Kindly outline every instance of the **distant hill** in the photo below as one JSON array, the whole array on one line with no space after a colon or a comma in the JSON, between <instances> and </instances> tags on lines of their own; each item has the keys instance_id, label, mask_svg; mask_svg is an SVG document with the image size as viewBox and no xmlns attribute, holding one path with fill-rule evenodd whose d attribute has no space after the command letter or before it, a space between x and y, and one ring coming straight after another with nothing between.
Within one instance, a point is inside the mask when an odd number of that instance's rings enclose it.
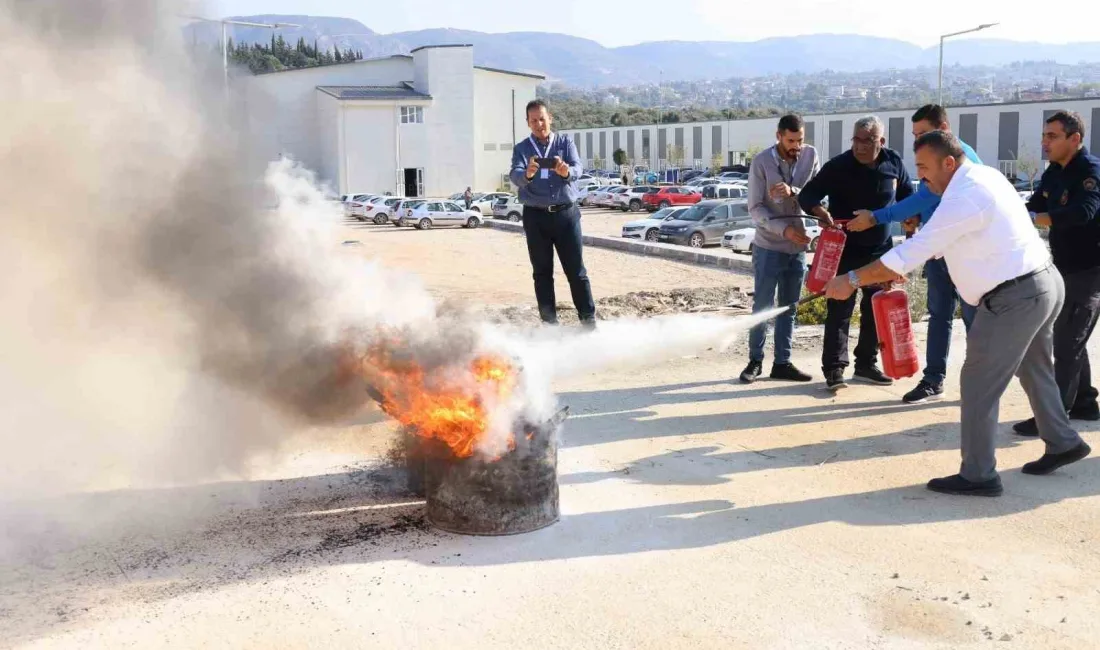
<instances>
[{"instance_id":1,"label":"distant hill","mask_svg":"<svg viewBox=\"0 0 1100 650\"><path fill-rule=\"evenodd\" d=\"M475 46L475 61L480 65L544 74L550 80L576 86L623 85L649 82L761 76L777 73L816 72L829 69L840 72L859 72L875 69L935 66L938 61L938 47L924 48L899 40L857 35L825 34L765 39L751 42L660 41L610 49L590 40L565 35L523 32L493 34L464 30L436 29L380 34L353 19L296 15L257 15L236 18L264 23L283 22L303 25L279 30L288 42L295 43L300 36L322 48L360 49L367 58L403 53L422 45L469 43ZM1100 60L1100 42L1057 45L989 39L961 39L950 41L945 51L945 64L1000 66L1023 60L1050 60L1067 64ZM233 26L230 33L237 42L268 42L271 37L270 29ZM199 23L188 28L190 37L206 42L217 41L220 33L217 25Z\"/></svg>"}]
</instances>

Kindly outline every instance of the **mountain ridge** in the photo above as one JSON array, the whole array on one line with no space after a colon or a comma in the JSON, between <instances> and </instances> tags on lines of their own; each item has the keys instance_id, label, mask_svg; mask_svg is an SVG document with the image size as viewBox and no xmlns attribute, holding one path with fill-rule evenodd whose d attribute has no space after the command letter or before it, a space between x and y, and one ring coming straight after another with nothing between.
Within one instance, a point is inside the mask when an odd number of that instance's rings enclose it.
<instances>
[{"instance_id":1,"label":"mountain ridge","mask_svg":"<svg viewBox=\"0 0 1100 650\"><path fill-rule=\"evenodd\" d=\"M473 44L476 64L545 75L548 81L583 87L764 76L787 73L844 72L931 67L938 64L938 46L927 48L896 39L848 34L821 34L771 37L754 41L654 41L610 48L590 39L568 35L532 32L491 33L442 28L380 34L355 19L323 16L264 14L232 17L232 19L269 23L294 23L302 26L277 30L290 43L302 37L321 46L360 49L367 58L404 54L419 46L461 43ZM944 64L1003 66L1019 61L1051 60L1066 64L1100 60L1100 41L1063 44L1012 41L1004 39L960 39L947 42ZM234 41L268 42L272 35L272 29L229 26ZM188 38L216 43L221 35L217 24L197 23L186 27Z\"/></svg>"}]
</instances>

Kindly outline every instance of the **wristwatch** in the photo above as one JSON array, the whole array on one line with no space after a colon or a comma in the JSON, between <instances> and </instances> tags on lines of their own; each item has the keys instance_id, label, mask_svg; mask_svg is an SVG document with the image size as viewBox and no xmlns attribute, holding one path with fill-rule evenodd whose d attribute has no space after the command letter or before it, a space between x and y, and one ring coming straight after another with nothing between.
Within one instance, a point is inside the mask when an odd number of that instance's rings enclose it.
<instances>
[{"instance_id":1,"label":"wristwatch","mask_svg":"<svg viewBox=\"0 0 1100 650\"><path fill-rule=\"evenodd\" d=\"M859 280L855 270L850 270L847 275L849 283L852 288L860 288Z\"/></svg>"}]
</instances>

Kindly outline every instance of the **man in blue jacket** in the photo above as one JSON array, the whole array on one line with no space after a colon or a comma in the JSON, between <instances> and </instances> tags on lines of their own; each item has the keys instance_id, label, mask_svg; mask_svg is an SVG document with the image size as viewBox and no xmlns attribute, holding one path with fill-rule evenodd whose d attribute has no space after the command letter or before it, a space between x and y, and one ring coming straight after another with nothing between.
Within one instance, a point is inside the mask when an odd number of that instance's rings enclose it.
<instances>
[{"instance_id":1,"label":"man in blue jacket","mask_svg":"<svg viewBox=\"0 0 1100 650\"><path fill-rule=\"evenodd\" d=\"M511 182L519 188L518 197L523 206L523 226L532 267L536 299L542 321L548 324L557 324L555 288L553 276L555 248L569 284L573 301L582 325L587 328L595 328L596 312L589 280L583 263L581 223L576 181L582 173L582 165L575 144L564 134L551 132L552 117L545 102L536 98L527 104L526 113L531 135L514 146L510 176Z\"/></svg>"},{"instance_id":2,"label":"man in blue jacket","mask_svg":"<svg viewBox=\"0 0 1100 650\"><path fill-rule=\"evenodd\" d=\"M957 305L961 305L964 325L968 331L973 320L976 308L959 299L944 258L940 257L927 260L924 267L927 283L927 309L929 316L926 362L923 378L916 387L904 395L903 401L907 403L919 403L929 400L942 399L954 317ZM906 199L874 211L856 210L855 217L848 225L848 230L859 232L880 223L905 222L910 226L918 218L921 225L926 224L940 203L940 197L932 192L922 179L916 193ZM928 104L917 110L912 117L914 140L931 131L950 131L946 110L935 104ZM974 164L982 164L976 152L968 145L960 140L965 156Z\"/></svg>"}]
</instances>

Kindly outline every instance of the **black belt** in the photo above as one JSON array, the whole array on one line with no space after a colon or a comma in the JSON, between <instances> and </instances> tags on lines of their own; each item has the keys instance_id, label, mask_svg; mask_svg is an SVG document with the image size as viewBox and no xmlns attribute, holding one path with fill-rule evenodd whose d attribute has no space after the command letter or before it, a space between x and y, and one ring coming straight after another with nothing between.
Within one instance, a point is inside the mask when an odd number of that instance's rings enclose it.
<instances>
[{"instance_id":1,"label":"black belt","mask_svg":"<svg viewBox=\"0 0 1100 650\"><path fill-rule=\"evenodd\" d=\"M1033 277L1049 269L1053 262L1049 261L1039 268L1030 272L1005 281L999 284L982 296L981 301L985 301L999 291L1008 287L1016 285L1023 281Z\"/></svg>"},{"instance_id":2,"label":"black belt","mask_svg":"<svg viewBox=\"0 0 1100 650\"><path fill-rule=\"evenodd\" d=\"M574 207L575 203L567 203L545 207L537 206L526 206L531 209L538 210L550 213L558 212L570 209L570 208Z\"/></svg>"}]
</instances>

